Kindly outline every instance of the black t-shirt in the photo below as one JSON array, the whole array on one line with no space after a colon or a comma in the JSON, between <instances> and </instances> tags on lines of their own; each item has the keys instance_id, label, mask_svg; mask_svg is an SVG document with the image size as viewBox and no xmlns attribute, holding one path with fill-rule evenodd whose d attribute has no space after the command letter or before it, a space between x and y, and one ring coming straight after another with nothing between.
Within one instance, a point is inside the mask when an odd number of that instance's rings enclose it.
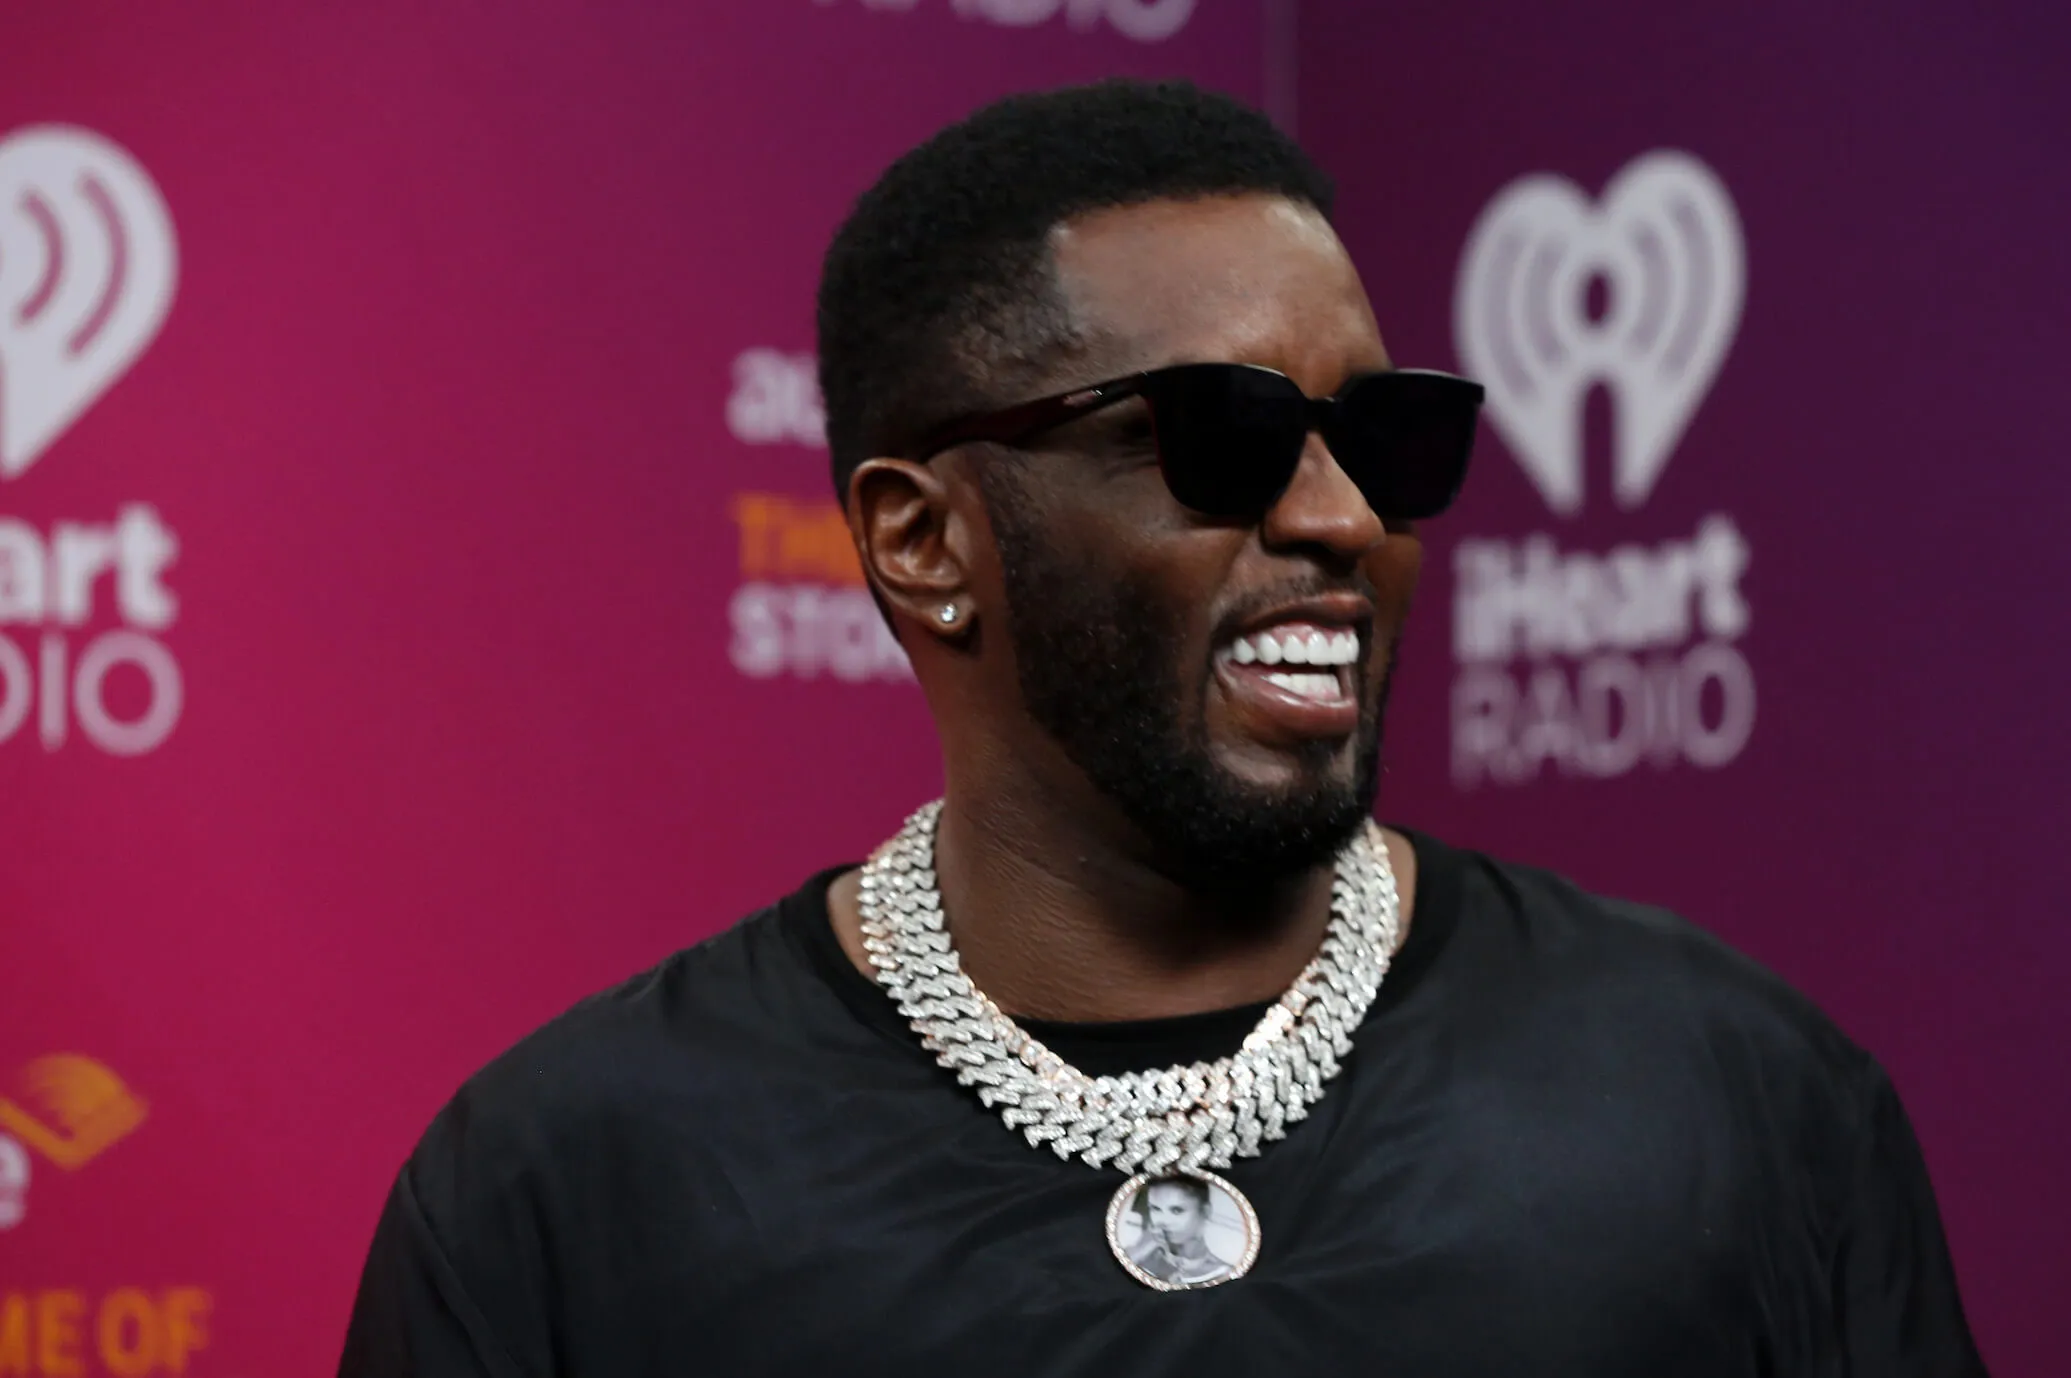
<instances>
[{"instance_id":1,"label":"black t-shirt","mask_svg":"<svg viewBox=\"0 0 2071 1378\"><path fill-rule=\"evenodd\" d=\"M368 1260L340 1371L351 1378L671 1375L1389 1375L1404 1378L1756 1378L1924 1378L1984 1373L1967 1332L1922 1158L1893 1090L1874 1062L1774 977L1668 913L1588 896L1555 877L1415 838L1420 882L1410 933L1338 1076L1304 1122L1223 1174L1255 1204L1264 1242L1250 1275L1210 1289L1160 1294L1131 1279L1110 1252L1103 1220L1122 1176L1034 1149L935 1064L879 989L847 962L827 919L828 871L774 907L571 1010L476 1075L437 1118L397 1180ZM1231 1054L1261 1011L1257 1007L1133 1025L1034 1026L1042 1040L1092 1075Z\"/></svg>"}]
</instances>

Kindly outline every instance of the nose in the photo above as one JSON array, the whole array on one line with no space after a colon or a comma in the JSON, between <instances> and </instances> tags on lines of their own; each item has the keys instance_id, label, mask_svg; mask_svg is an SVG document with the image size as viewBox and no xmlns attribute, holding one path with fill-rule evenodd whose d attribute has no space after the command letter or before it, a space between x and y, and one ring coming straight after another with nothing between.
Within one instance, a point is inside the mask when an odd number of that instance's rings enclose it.
<instances>
[{"instance_id":1,"label":"nose","mask_svg":"<svg viewBox=\"0 0 2071 1378\"><path fill-rule=\"evenodd\" d=\"M1336 460L1319 434L1313 432L1307 438L1295 476L1262 521L1261 536L1268 549L1291 552L1305 548L1328 553L1333 566L1350 567L1382 543L1386 527Z\"/></svg>"}]
</instances>

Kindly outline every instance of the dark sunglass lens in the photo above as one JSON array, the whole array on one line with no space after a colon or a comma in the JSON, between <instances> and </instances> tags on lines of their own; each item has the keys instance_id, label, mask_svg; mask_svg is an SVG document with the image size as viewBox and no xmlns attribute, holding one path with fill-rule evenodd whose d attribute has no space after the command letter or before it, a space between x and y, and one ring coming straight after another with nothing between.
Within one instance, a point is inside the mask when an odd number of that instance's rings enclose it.
<instances>
[{"instance_id":1,"label":"dark sunglass lens","mask_svg":"<svg viewBox=\"0 0 2071 1378\"><path fill-rule=\"evenodd\" d=\"M1330 441L1337 462L1357 484L1378 516L1411 521L1438 515L1455 499L1465 478L1483 389L1476 383L1442 374L1400 371L1365 378L1343 394Z\"/></svg>"},{"instance_id":2,"label":"dark sunglass lens","mask_svg":"<svg viewBox=\"0 0 2071 1378\"><path fill-rule=\"evenodd\" d=\"M1252 519L1262 515L1285 489L1299 461L1306 427L1305 403L1294 382L1268 370L1239 365L1202 364L1162 370L1146 385L1165 480L1175 499L1206 516Z\"/></svg>"}]
</instances>

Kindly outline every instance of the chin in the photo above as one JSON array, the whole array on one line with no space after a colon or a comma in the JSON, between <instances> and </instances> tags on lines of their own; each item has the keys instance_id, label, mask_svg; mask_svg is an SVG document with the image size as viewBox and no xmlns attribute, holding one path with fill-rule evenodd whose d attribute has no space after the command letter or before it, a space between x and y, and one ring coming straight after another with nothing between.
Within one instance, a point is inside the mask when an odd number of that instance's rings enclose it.
<instances>
[{"instance_id":1,"label":"chin","mask_svg":"<svg viewBox=\"0 0 2071 1378\"><path fill-rule=\"evenodd\" d=\"M1310 762L1280 760L1264 771L1254 757L1239 768L1213 763L1182 787L1158 793L1139 792L1127 803L1140 826L1163 847L1178 872L1205 886L1248 888L1287 879L1329 864L1371 816L1376 772L1342 744L1335 744L1327 759Z\"/></svg>"},{"instance_id":2,"label":"chin","mask_svg":"<svg viewBox=\"0 0 2071 1378\"><path fill-rule=\"evenodd\" d=\"M1267 745L1253 741L1218 745L1211 750L1216 769L1231 793L1254 796L1262 806L1269 807L1301 797L1362 788L1362 757L1368 749L1358 735L1334 740L1319 739L1290 746Z\"/></svg>"}]
</instances>

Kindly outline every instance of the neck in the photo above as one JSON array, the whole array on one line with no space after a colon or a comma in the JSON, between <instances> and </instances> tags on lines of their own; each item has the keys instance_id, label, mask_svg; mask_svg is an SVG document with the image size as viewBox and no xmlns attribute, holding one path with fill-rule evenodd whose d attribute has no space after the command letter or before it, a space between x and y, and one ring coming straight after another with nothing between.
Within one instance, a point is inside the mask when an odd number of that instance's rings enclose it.
<instances>
[{"instance_id":1,"label":"neck","mask_svg":"<svg viewBox=\"0 0 2071 1378\"><path fill-rule=\"evenodd\" d=\"M1145 837L1104 799L1051 800L1040 790L959 789L953 771L937 838L937 873L948 923L962 963L973 982L1009 1014L1042 1019L1097 1022L1162 1018L1272 1000L1282 994L1316 953L1329 920L1331 866L1247 887L1203 887L1162 867Z\"/></svg>"},{"instance_id":2,"label":"neck","mask_svg":"<svg viewBox=\"0 0 2071 1378\"><path fill-rule=\"evenodd\" d=\"M1050 791L974 788L952 767L936 847L937 878L958 957L974 983L1008 1015L1072 1022L1112 1022L1172 1017L1274 1000L1284 993L1319 948L1329 921L1330 867L1248 889L1190 885L1159 864L1146 840L1104 798L1054 799ZM851 963L875 981L875 971L862 945L857 870L839 877L828 895L832 926ZM1406 839L1389 832L1384 836L1400 899L1400 935L1409 932L1416 888L1415 854Z\"/></svg>"}]
</instances>

